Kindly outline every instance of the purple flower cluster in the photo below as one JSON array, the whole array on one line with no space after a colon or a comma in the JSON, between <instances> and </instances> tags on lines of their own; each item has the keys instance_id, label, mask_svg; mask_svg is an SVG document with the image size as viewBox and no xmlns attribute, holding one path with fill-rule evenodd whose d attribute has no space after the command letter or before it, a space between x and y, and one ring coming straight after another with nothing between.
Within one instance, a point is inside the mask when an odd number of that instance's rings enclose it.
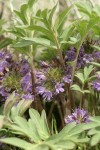
<instances>
[{"instance_id":1,"label":"purple flower cluster","mask_svg":"<svg viewBox=\"0 0 100 150\"><path fill-rule=\"evenodd\" d=\"M90 122L89 118L91 117L89 116L88 112L83 109L78 109L80 108L77 109L69 116L65 118L65 123L68 124L74 122L76 122L76 124L85 123L86 123Z\"/></svg>"},{"instance_id":2,"label":"purple flower cluster","mask_svg":"<svg viewBox=\"0 0 100 150\"><path fill-rule=\"evenodd\" d=\"M100 51L97 51L93 52L93 57L97 59L100 59Z\"/></svg>"},{"instance_id":3,"label":"purple flower cluster","mask_svg":"<svg viewBox=\"0 0 100 150\"><path fill-rule=\"evenodd\" d=\"M78 69L83 67L93 61L94 61L94 56L96 58L100 58L100 52L97 52L97 51L92 54L89 54L85 53L84 47L82 46L81 45L80 51L78 57L77 63L77 67ZM65 60L66 62L70 61L74 61L76 57L76 49L72 47L66 52Z\"/></svg>"},{"instance_id":4,"label":"purple flower cluster","mask_svg":"<svg viewBox=\"0 0 100 150\"><path fill-rule=\"evenodd\" d=\"M9 71L10 65L11 55L9 54L5 51L1 51L0 54L0 76L4 76L5 73Z\"/></svg>"}]
</instances>

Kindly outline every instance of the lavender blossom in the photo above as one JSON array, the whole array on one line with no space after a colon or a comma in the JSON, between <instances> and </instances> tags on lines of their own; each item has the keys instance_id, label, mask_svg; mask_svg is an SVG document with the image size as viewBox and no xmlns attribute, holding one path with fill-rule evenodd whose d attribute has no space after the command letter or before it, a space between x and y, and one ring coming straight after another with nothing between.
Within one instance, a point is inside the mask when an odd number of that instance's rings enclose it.
<instances>
[{"instance_id":1,"label":"lavender blossom","mask_svg":"<svg viewBox=\"0 0 100 150\"><path fill-rule=\"evenodd\" d=\"M96 80L98 81L94 81L93 86L96 91L100 92L100 81Z\"/></svg>"},{"instance_id":2,"label":"lavender blossom","mask_svg":"<svg viewBox=\"0 0 100 150\"><path fill-rule=\"evenodd\" d=\"M32 91L32 86L31 79L31 75L32 74L28 73L22 78L21 83L23 91L27 93L27 92L31 93Z\"/></svg>"},{"instance_id":3,"label":"lavender blossom","mask_svg":"<svg viewBox=\"0 0 100 150\"><path fill-rule=\"evenodd\" d=\"M93 58L92 55L93 54L85 54L83 58L84 63L88 64L89 63L95 60Z\"/></svg>"},{"instance_id":4,"label":"lavender blossom","mask_svg":"<svg viewBox=\"0 0 100 150\"><path fill-rule=\"evenodd\" d=\"M45 100L50 101L52 98L53 97L52 92L46 89L44 89L46 88L42 86L38 86L36 89L38 94L40 94L44 99Z\"/></svg>"},{"instance_id":5,"label":"lavender blossom","mask_svg":"<svg viewBox=\"0 0 100 150\"><path fill-rule=\"evenodd\" d=\"M71 47L66 53L66 60L69 61L74 61L76 56L75 48Z\"/></svg>"},{"instance_id":6,"label":"lavender blossom","mask_svg":"<svg viewBox=\"0 0 100 150\"><path fill-rule=\"evenodd\" d=\"M44 100L50 101L51 100L53 96L51 91L47 90L43 93L43 96Z\"/></svg>"},{"instance_id":7,"label":"lavender blossom","mask_svg":"<svg viewBox=\"0 0 100 150\"><path fill-rule=\"evenodd\" d=\"M86 123L90 122L88 112L83 109L78 109L80 108L77 109L72 113L73 114L65 118L65 123L68 124L74 122L76 122L76 124L85 123Z\"/></svg>"},{"instance_id":8,"label":"lavender blossom","mask_svg":"<svg viewBox=\"0 0 100 150\"><path fill-rule=\"evenodd\" d=\"M63 78L64 82L69 84L69 82L70 84L72 80L71 79L71 75L68 75Z\"/></svg>"},{"instance_id":9,"label":"lavender blossom","mask_svg":"<svg viewBox=\"0 0 100 150\"><path fill-rule=\"evenodd\" d=\"M57 83L55 87L56 91L56 94L59 94L60 92L64 92L64 87L63 89L64 84L62 83Z\"/></svg>"}]
</instances>

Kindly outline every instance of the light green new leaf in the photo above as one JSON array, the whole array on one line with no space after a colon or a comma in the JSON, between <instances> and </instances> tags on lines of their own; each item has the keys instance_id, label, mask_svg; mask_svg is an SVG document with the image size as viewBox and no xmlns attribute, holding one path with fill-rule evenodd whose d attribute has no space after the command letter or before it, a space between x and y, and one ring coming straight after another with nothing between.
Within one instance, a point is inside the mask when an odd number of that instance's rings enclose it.
<instances>
[{"instance_id":1,"label":"light green new leaf","mask_svg":"<svg viewBox=\"0 0 100 150\"><path fill-rule=\"evenodd\" d=\"M85 80L84 78L84 74L81 72L77 72L75 76L76 77L82 82L83 85Z\"/></svg>"},{"instance_id":2,"label":"light green new leaf","mask_svg":"<svg viewBox=\"0 0 100 150\"><path fill-rule=\"evenodd\" d=\"M91 64L88 68L87 65L84 69L84 77L85 81L87 81L90 75L93 70L94 69L92 65Z\"/></svg>"}]
</instances>

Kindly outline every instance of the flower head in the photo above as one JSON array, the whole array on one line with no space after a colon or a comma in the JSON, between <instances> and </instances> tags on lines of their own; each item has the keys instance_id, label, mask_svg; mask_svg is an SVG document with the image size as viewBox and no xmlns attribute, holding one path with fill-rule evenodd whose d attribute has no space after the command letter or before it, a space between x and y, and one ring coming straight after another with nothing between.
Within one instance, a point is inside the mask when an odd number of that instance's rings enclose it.
<instances>
[{"instance_id":1,"label":"flower head","mask_svg":"<svg viewBox=\"0 0 100 150\"><path fill-rule=\"evenodd\" d=\"M65 123L69 124L70 123L75 122L77 123L75 124L86 123L90 122L88 112L83 109L78 109L80 108L77 109L69 116L65 118Z\"/></svg>"}]
</instances>

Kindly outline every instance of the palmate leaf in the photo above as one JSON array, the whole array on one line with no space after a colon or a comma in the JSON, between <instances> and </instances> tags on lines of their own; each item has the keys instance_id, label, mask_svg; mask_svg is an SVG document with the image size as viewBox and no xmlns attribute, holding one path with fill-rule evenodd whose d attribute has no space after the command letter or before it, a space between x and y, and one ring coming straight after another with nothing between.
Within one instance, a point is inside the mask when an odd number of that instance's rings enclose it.
<instances>
[{"instance_id":1,"label":"palmate leaf","mask_svg":"<svg viewBox=\"0 0 100 150\"><path fill-rule=\"evenodd\" d=\"M46 117L45 111L42 111L42 112L41 116L36 110L32 109L30 109L29 112L30 118L28 121L24 118L17 116L14 121L10 126L8 126L10 132L15 135L19 135L24 139L22 140L19 138L12 137L8 138L0 139L0 142L15 146L21 148L25 150L55 150L59 149L64 150L68 150L73 149L79 144L88 142L88 138L84 137L80 137L81 133L84 131L83 128L84 124L76 125L76 123L73 123L65 126L62 131L54 135L50 135L50 133L47 122ZM16 143L15 141L16 139Z\"/></svg>"},{"instance_id":2,"label":"palmate leaf","mask_svg":"<svg viewBox=\"0 0 100 150\"><path fill-rule=\"evenodd\" d=\"M93 65L90 65L88 68L87 65L84 69L84 77L85 83L87 81L92 71L94 70Z\"/></svg>"}]
</instances>

